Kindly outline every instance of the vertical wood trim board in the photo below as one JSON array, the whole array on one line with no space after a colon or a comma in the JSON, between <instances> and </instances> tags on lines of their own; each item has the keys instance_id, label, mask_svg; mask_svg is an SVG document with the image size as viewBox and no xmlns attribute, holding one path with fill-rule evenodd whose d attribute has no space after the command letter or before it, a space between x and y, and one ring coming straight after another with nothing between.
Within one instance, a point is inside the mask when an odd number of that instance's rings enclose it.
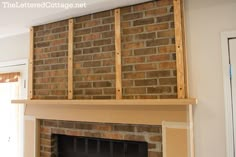
<instances>
[{"instance_id":1,"label":"vertical wood trim board","mask_svg":"<svg viewBox=\"0 0 236 157\"><path fill-rule=\"evenodd\" d=\"M68 40L68 99L73 99L73 42L74 42L73 40L74 36L73 31L74 33L74 20L72 19L69 20L69 25Z\"/></svg>"},{"instance_id":2,"label":"vertical wood trim board","mask_svg":"<svg viewBox=\"0 0 236 157\"><path fill-rule=\"evenodd\" d=\"M195 156L194 141L194 135L193 120L193 107L194 106L190 105L188 107L188 113L187 117L188 115L187 119L189 124L188 139L189 137L188 141L189 139L189 155L190 157L194 157Z\"/></svg>"},{"instance_id":3,"label":"vertical wood trim board","mask_svg":"<svg viewBox=\"0 0 236 157\"><path fill-rule=\"evenodd\" d=\"M27 119L24 120L24 157L35 157L36 152L35 147L36 143L35 138L36 134L35 136L35 119L31 117L30 116L30 120L27 115Z\"/></svg>"},{"instance_id":4,"label":"vertical wood trim board","mask_svg":"<svg viewBox=\"0 0 236 157\"><path fill-rule=\"evenodd\" d=\"M175 0L173 1L174 5L174 12L175 30L176 54L176 58L177 76L177 88L178 98L185 98L185 74L184 69L185 71L184 64L184 50L183 37L182 20L182 13L181 4L180 0Z\"/></svg>"},{"instance_id":5,"label":"vertical wood trim board","mask_svg":"<svg viewBox=\"0 0 236 157\"><path fill-rule=\"evenodd\" d=\"M189 92L188 75L188 65L187 58L186 41L185 23L184 10L184 0L180 0L181 18L181 23L183 44L183 53L184 69L185 74L184 72L185 81L184 79L185 89L185 97L188 98L189 98ZM193 106L191 105L190 104L187 108L187 114L188 112L187 118L189 125L188 135L189 149L189 155L190 157L194 157L195 156L194 143L194 136L193 119Z\"/></svg>"},{"instance_id":6,"label":"vertical wood trim board","mask_svg":"<svg viewBox=\"0 0 236 157\"><path fill-rule=\"evenodd\" d=\"M40 157L40 120L39 119L35 119L35 157Z\"/></svg>"},{"instance_id":7,"label":"vertical wood trim board","mask_svg":"<svg viewBox=\"0 0 236 157\"><path fill-rule=\"evenodd\" d=\"M162 149L163 153L163 157L166 157L166 130L165 121L163 121L162 124L162 147L163 151Z\"/></svg>"},{"instance_id":8,"label":"vertical wood trim board","mask_svg":"<svg viewBox=\"0 0 236 157\"><path fill-rule=\"evenodd\" d=\"M29 101L31 99L33 99L33 61L34 55L33 57L34 53L33 55L34 51L34 29L32 26L30 29L30 49L29 54L28 69L28 97Z\"/></svg>"},{"instance_id":9,"label":"vertical wood trim board","mask_svg":"<svg viewBox=\"0 0 236 157\"><path fill-rule=\"evenodd\" d=\"M189 98L189 89L188 74L188 64L187 55L186 42L186 38L185 23L184 8L184 2L183 0L179 0L181 1L181 5L180 3L181 7L182 27L182 34L183 44L183 48L184 66L185 82L185 97L188 98Z\"/></svg>"},{"instance_id":10,"label":"vertical wood trim board","mask_svg":"<svg viewBox=\"0 0 236 157\"><path fill-rule=\"evenodd\" d=\"M121 64L121 30L120 13L120 9L115 9L115 52L116 68L116 99L122 99L122 81Z\"/></svg>"}]
</instances>

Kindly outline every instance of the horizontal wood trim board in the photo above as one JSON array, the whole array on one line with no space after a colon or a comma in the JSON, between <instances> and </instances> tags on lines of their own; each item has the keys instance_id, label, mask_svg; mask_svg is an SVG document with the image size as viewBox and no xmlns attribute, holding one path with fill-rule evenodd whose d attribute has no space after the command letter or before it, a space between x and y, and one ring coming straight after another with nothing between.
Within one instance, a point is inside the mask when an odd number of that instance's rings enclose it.
<instances>
[{"instance_id":1,"label":"horizontal wood trim board","mask_svg":"<svg viewBox=\"0 0 236 157\"><path fill-rule=\"evenodd\" d=\"M35 104L31 104L26 108L25 115L34 115L38 119L50 119L54 120L77 121L93 122L112 123L135 124L160 125L161 125L163 121L167 121L186 122L187 120L186 114L187 114L187 106L163 106L155 107L157 106L152 106L148 108L144 106L135 107L131 106L123 107L125 106L95 107L91 109L89 106L64 105L56 106L52 104L48 105L44 104L39 105Z\"/></svg>"},{"instance_id":2,"label":"horizontal wood trim board","mask_svg":"<svg viewBox=\"0 0 236 157\"><path fill-rule=\"evenodd\" d=\"M188 105L192 104L193 105L197 104L197 100L193 98L191 99L139 99L127 100L123 99L117 100L12 100L12 103L32 105L32 104L41 105L45 104L46 105L75 105L96 106L124 106L124 107L129 105L130 106L161 106L170 105L174 106L183 105Z\"/></svg>"}]
</instances>

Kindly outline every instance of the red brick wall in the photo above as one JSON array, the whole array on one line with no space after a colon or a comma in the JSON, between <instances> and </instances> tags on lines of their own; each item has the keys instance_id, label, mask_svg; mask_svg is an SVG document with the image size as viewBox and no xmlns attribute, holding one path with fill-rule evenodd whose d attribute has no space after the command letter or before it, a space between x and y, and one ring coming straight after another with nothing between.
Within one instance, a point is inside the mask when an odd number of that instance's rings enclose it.
<instances>
[{"instance_id":1,"label":"red brick wall","mask_svg":"<svg viewBox=\"0 0 236 157\"><path fill-rule=\"evenodd\" d=\"M0 73L0 83L13 82L18 82L18 81L20 77L20 73L18 72L13 72L11 73Z\"/></svg>"},{"instance_id":2,"label":"red brick wall","mask_svg":"<svg viewBox=\"0 0 236 157\"><path fill-rule=\"evenodd\" d=\"M164 98L176 98L177 94L175 42L173 6L173 0L159 0L122 8L121 9L122 65L122 70L123 98L129 99ZM74 76L74 99L115 99L115 41L114 24L114 10L110 10L102 12L75 18L74 27L74 67L73 72ZM68 39L68 20L64 21L58 22L35 27L34 40L34 98L39 99L67 99L67 71Z\"/></svg>"},{"instance_id":3,"label":"red brick wall","mask_svg":"<svg viewBox=\"0 0 236 157\"><path fill-rule=\"evenodd\" d=\"M67 99L67 67L68 45L68 21L67 20L44 25L34 27L34 65L33 72L34 70L33 79L33 87L34 91L33 94L35 99Z\"/></svg>"},{"instance_id":4,"label":"red brick wall","mask_svg":"<svg viewBox=\"0 0 236 157\"><path fill-rule=\"evenodd\" d=\"M40 120L40 127L41 131L40 136L40 157L56 157L56 141L55 134L67 135L85 137L90 137L121 140L140 141L144 141L148 143L148 157L162 157L162 143L161 126L145 125L139 125L121 124L99 123L78 122L62 121L44 120Z\"/></svg>"},{"instance_id":5,"label":"red brick wall","mask_svg":"<svg viewBox=\"0 0 236 157\"><path fill-rule=\"evenodd\" d=\"M123 92L124 98L129 98L133 99L138 98L176 98L176 87L177 83L176 79L175 44L174 36L175 37L174 29L173 2L172 0L162 0L126 7L121 9L122 45L122 52Z\"/></svg>"},{"instance_id":6,"label":"red brick wall","mask_svg":"<svg viewBox=\"0 0 236 157\"><path fill-rule=\"evenodd\" d=\"M115 63L114 52L115 48L114 41L115 34L114 33L114 12L112 9L111 11L107 11L93 14L76 18L75 19L74 39L75 41L74 45L75 49L74 54L74 94L75 98L80 99L115 99L115 69L114 65Z\"/></svg>"}]
</instances>

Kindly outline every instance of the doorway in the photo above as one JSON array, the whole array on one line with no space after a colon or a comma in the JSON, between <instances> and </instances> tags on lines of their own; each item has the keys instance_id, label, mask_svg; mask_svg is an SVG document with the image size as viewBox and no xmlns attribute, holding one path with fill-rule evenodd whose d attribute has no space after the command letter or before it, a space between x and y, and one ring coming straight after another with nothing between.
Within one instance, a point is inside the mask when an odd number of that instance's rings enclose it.
<instances>
[{"instance_id":1,"label":"doorway","mask_svg":"<svg viewBox=\"0 0 236 157\"><path fill-rule=\"evenodd\" d=\"M0 62L0 121L2 128L0 131L0 145L2 149L2 156L17 157L23 157L24 143L24 106L22 105L11 104L11 99L25 99L27 95L26 83L27 71L27 60L18 60L16 61L4 62Z\"/></svg>"},{"instance_id":2,"label":"doorway","mask_svg":"<svg viewBox=\"0 0 236 157\"><path fill-rule=\"evenodd\" d=\"M227 153L227 157L235 157L236 155L236 76L235 78L236 70L236 32L225 32L221 34L222 49L222 53L223 73L224 88L225 108L225 116L226 122L225 120L226 126L226 141Z\"/></svg>"},{"instance_id":3,"label":"doorway","mask_svg":"<svg viewBox=\"0 0 236 157\"><path fill-rule=\"evenodd\" d=\"M0 143L2 150L3 156L16 157L18 157L19 151L19 145L18 147L19 141L19 133L18 135L19 129L19 109L18 105L12 104L11 103L11 99L18 99L19 95L19 83L17 82L6 82L4 83L0 83L0 98L1 96L0 103L0 123L2 127L3 125L3 129L0 130ZM1 73L0 76L1 78Z\"/></svg>"}]
</instances>

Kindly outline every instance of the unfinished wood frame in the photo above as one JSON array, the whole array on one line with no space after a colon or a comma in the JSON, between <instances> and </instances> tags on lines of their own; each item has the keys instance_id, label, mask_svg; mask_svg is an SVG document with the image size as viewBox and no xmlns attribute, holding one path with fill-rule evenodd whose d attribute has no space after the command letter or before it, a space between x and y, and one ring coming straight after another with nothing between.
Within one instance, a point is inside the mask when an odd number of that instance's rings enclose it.
<instances>
[{"instance_id":1,"label":"unfinished wood frame","mask_svg":"<svg viewBox=\"0 0 236 157\"><path fill-rule=\"evenodd\" d=\"M73 99L73 50L74 34L73 36L74 28L74 21L75 20L71 19L67 22L69 22L69 26L68 39L68 99Z\"/></svg>"},{"instance_id":2,"label":"unfinished wood frame","mask_svg":"<svg viewBox=\"0 0 236 157\"><path fill-rule=\"evenodd\" d=\"M184 98L188 98L188 94L187 70L186 66L187 62L186 60L185 45L184 22L183 11L182 5L183 1L181 0L173 0L174 10L175 31L176 53L176 57L177 79L177 92L178 98L182 99ZM120 9L116 9L114 10L115 20L115 52L116 84L116 99L122 99L122 85L121 56L121 30L120 13ZM73 19L69 19L69 33L68 54L68 99L73 99Z\"/></svg>"},{"instance_id":3,"label":"unfinished wood frame","mask_svg":"<svg viewBox=\"0 0 236 157\"><path fill-rule=\"evenodd\" d=\"M115 63L116 67L116 99L122 99L122 78L121 74L122 76L121 69L121 30L120 13L120 9L115 9L115 57L116 65Z\"/></svg>"},{"instance_id":4,"label":"unfinished wood frame","mask_svg":"<svg viewBox=\"0 0 236 157\"><path fill-rule=\"evenodd\" d=\"M174 10L175 31L176 51L176 57L177 79L177 94L179 99L181 99L188 98L187 91L188 93L187 79L186 58L184 38L184 22L182 6L182 0L173 0ZM120 9L116 9L114 10L115 22L115 63L116 73L115 71L116 77L116 99L122 99L122 72L121 39L121 20ZM68 38L68 99L73 99L73 58L74 26L74 22L73 18L68 20L69 25ZM34 98L33 97L33 91L31 83L32 85L33 71L33 58L31 55L30 63L32 63L29 67L29 76L29 87L30 99ZM33 33L31 33L31 45L31 49L30 54L33 55ZM33 32L33 28L31 28L31 32Z\"/></svg>"},{"instance_id":5,"label":"unfinished wood frame","mask_svg":"<svg viewBox=\"0 0 236 157\"><path fill-rule=\"evenodd\" d=\"M177 90L178 98L186 98L186 90L185 81L186 79L184 61L184 47L183 28L183 24L182 11L181 0L173 0L174 8L174 12L175 30L175 35L176 53L176 58L177 76Z\"/></svg>"},{"instance_id":6,"label":"unfinished wood frame","mask_svg":"<svg viewBox=\"0 0 236 157\"><path fill-rule=\"evenodd\" d=\"M33 57L34 47L34 29L32 26L30 29L30 47L29 54L28 73L28 99L30 99L28 100L33 99L33 61L34 55Z\"/></svg>"},{"instance_id":7,"label":"unfinished wood frame","mask_svg":"<svg viewBox=\"0 0 236 157\"><path fill-rule=\"evenodd\" d=\"M184 38L184 28L182 4L182 0L173 0L174 6L175 33L176 41L176 57L177 77L178 99L171 99L167 100L163 99L139 100L95 100L80 101L78 100L31 100L33 97L33 62L34 40L34 31L33 26L30 31L30 45L29 68L28 100L13 101L13 103L22 103L27 105L25 114L26 116L30 115L35 119L26 121L26 132L30 135L34 134L35 139L30 139L28 147L29 154L26 154L25 157L33 157L31 156L39 157L39 119L44 119L46 118L51 119L81 121L100 122L140 124L161 125L163 121L187 122L191 128L189 130L190 138L193 142L192 118L192 104L197 104L196 99L188 99L187 76L185 47ZM115 43L116 77L116 99L122 99L122 88L121 65L121 42L120 9L115 9ZM68 99L73 99L73 30L73 19L69 19L68 50ZM193 143L190 146L191 157L193 157ZM33 145L34 149L30 150Z\"/></svg>"}]
</instances>

